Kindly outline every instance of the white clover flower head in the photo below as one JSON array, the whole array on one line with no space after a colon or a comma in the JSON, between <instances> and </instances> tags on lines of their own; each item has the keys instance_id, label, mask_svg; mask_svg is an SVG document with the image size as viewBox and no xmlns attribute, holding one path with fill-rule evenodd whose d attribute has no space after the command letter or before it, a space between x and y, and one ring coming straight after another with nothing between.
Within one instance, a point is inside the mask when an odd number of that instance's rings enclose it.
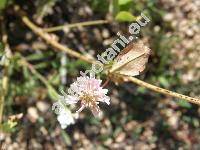
<instances>
[{"instance_id":1,"label":"white clover flower head","mask_svg":"<svg viewBox=\"0 0 200 150\"><path fill-rule=\"evenodd\" d=\"M70 85L70 87L68 91L68 96L67 94L63 92L65 104L74 104L78 102L80 102L81 106L77 112L77 113L81 112L84 108L89 108L92 112L94 116L100 116L101 114L101 112L99 106L98 107L99 102L103 102L109 105L110 103L110 98L107 96L106 95L108 92L108 90L101 87L101 82L103 81L99 79L95 79L94 77L89 77L87 76L83 77L78 77L76 81Z\"/></svg>"},{"instance_id":2,"label":"white clover flower head","mask_svg":"<svg viewBox=\"0 0 200 150\"><path fill-rule=\"evenodd\" d=\"M57 121L58 120L60 124L62 129L64 129L70 125L75 123L74 117L72 113L68 110L64 110L60 111L60 112L57 117Z\"/></svg>"}]
</instances>

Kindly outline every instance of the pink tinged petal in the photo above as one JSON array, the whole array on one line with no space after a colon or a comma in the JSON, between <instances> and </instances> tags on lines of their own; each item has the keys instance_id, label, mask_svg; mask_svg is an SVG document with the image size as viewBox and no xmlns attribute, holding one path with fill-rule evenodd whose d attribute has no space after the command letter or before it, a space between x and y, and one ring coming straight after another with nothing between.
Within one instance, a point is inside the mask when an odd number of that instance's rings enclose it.
<instances>
[{"instance_id":1,"label":"pink tinged petal","mask_svg":"<svg viewBox=\"0 0 200 150\"><path fill-rule=\"evenodd\" d=\"M93 79L91 80L93 87L93 89L96 90L99 88L102 81L101 80Z\"/></svg>"},{"instance_id":2,"label":"pink tinged petal","mask_svg":"<svg viewBox=\"0 0 200 150\"><path fill-rule=\"evenodd\" d=\"M68 89L68 92L70 95L77 96L81 93L81 89L80 89L78 84L76 83L74 83L70 85L70 89Z\"/></svg>"},{"instance_id":3,"label":"pink tinged petal","mask_svg":"<svg viewBox=\"0 0 200 150\"><path fill-rule=\"evenodd\" d=\"M80 113L85 107L85 105L81 105L81 106L76 112L76 113Z\"/></svg>"},{"instance_id":4,"label":"pink tinged petal","mask_svg":"<svg viewBox=\"0 0 200 150\"><path fill-rule=\"evenodd\" d=\"M88 81L89 86L90 90L95 90L98 86L98 80L94 78L90 78Z\"/></svg>"},{"instance_id":5,"label":"pink tinged petal","mask_svg":"<svg viewBox=\"0 0 200 150\"><path fill-rule=\"evenodd\" d=\"M105 96L102 96L98 97L97 101L106 103L108 106L110 103L110 98L109 97L104 95Z\"/></svg>"},{"instance_id":6,"label":"pink tinged petal","mask_svg":"<svg viewBox=\"0 0 200 150\"><path fill-rule=\"evenodd\" d=\"M78 93L77 95L73 95L73 92L69 93L69 95L63 95L65 96L65 100L67 104L72 104L77 103L80 99L80 98L86 94L88 95L86 96L91 96L90 99L91 97L91 102L87 102L89 101L86 99L81 99L81 106L77 112L81 112L85 107L89 107L94 115L95 116L100 116L101 112L98 105L100 103L98 102L103 102L109 105L110 103L110 98L107 96L106 95L108 92L108 90L101 87L101 84L102 80L96 79L93 77L78 77L76 82L75 80L75 82L71 84L70 88L71 88L77 93ZM92 102L94 99L95 103L95 104Z\"/></svg>"},{"instance_id":7,"label":"pink tinged petal","mask_svg":"<svg viewBox=\"0 0 200 150\"><path fill-rule=\"evenodd\" d=\"M107 95L104 99L104 102L109 105L110 103L110 99Z\"/></svg>"},{"instance_id":8,"label":"pink tinged petal","mask_svg":"<svg viewBox=\"0 0 200 150\"><path fill-rule=\"evenodd\" d=\"M78 102L79 101L78 97L74 97L74 96L67 95L67 97L65 99L65 103L68 104L74 104Z\"/></svg>"},{"instance_id":9,"label":"pink tinged petal","mask_svg":"<svg viewBox=\"0 0 200 150\"><path fill-rule=\"evenodd\" d=\"M91 109L92 112L95 117L101 117L102 113L98 106L96 105L97 106L93 106Z\"/></svg>"},{"instance_id":10,"label":"pink tinged petal","mask_svg":"<svg viewBox=\"0 0 200 150\"><path fill-rule=\"evenodd\" d=\"M96 84L97 87L101 87L102 80L98 80Z\"/></svg>"},{"instance_id":11,"label":"pink tinged petal","mask_svg":"<svg viewBox=\"0 0 200 150\"><path fill-rule=\"evenodd\" d=\"M108 89L102 89L102 91L101 89L102 93L107 94L108 93Z\"/></svg>"}]
</instances>

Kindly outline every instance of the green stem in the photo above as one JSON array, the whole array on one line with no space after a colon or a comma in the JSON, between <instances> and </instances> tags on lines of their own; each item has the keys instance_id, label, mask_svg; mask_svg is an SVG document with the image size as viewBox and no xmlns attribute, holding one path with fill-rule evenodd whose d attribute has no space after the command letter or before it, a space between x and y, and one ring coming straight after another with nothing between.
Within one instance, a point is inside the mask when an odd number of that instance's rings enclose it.
<instances>
[{"instance_id":1,"label":"green stem","mask_svg":"<svg viewBox=\"0 0 200 150\"><path fill-rule=\"evenodd\" d=\"M42 84L43 82L46 86L50 86L50 85L46 79L38 72L37 71L34 67L25 60L26 59L22 57L21 64L27 67L36 77L42 81Z\"/></svg>"},{"instance_id":2,"label":"green stem","mask_svg":"<svg viewBox=\"0 0 200 150\"><path fill-rule=\"evenodd\" d=\"M58 97L58 93L56 91L46 79L46 78L41 75L34 67L34 66L27 62L25 58L21 56L21 65L22 65L28 68L41 82L50 90L51 90L52 94L53 92L52 96L53 94L55 98L54 99L55 101L56 97Z\"/></svg>"},{"instance_id":3,"label":"green stem","mask_svg":"<svg viewBox=\"0 0 200 150\"><path fill-rule=\"evenodd\" d=\"M9 77L8 72L8 68L10 63L11 53L10 48L7 41L8 41L8 35L7 37L4 21L2 17L1 21L2 21L1 27L2 31L2 42L3 42L5 46L4 50L5 48L5 59L7 60L3 60L6 62L4 63L3 61L4 66L3 75L2 82L2 86L1 86L2 88L0 92L0 124L2 123L3 117L4 106L5 98L7 94L8 88Z\"/></svg>"},{"instance_id":4,"label":"green stem","mask_svg":"<svg viewBox=\"0 0 200 150\"><path fill-rule=\"evenodd\" d=\"M4 107L5 97L7 95L8 83L8 68L7 65L4 69L4 74L2 80L2 86L0 100L0 125L3 119L3 111Z\"/></svg>"}]
</instances>

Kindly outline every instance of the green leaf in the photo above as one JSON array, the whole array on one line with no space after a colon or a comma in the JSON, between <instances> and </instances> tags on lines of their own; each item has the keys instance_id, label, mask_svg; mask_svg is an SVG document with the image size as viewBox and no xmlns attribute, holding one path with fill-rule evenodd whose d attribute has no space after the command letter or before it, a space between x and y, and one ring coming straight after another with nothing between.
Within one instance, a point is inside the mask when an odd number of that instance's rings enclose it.
<instances>
[{"instance_id":1,"label":"green leaf","mask_svg":"<svg viewBox=\"0 0 200 150\"><path fill-rule=\"evenodd\" d=\"M118 3L120 5L125 5L130 3L134 1L132 0L119 0Z\"/></svg>"},{"instance_id":2,"label":"green leaf","mask_svg":"<svg viewBox=\"0 0 200 150\"><path fill-rule=\"evenodd\" d=\"M193 124L197 129L200 125L200 123L198 118L193 118L192 121Z\"/></svg>"},{"instance_id":3,"label":"green leaf","mask_svg":"<svg viewBox=\"0 0 200 150\"><path fill-rule=\"evenodd\" d=\"M131 22L137 20L135 19L138 19L129 12L125 11L121 11L116 15L115 19L118 21L123 22Z\"/></svg>"},{"instance_id":4,"label":"green leaf","mask_svg":"<svg viewBox=\"0 0 200 150\"><path fill-rule=\"evenodd\" d=\"M50 57L54 55L52 52L46 52L44 53L36 53L28 55L26 58L28 61L36 61Z\"/></svg>"},{"instance_id":5,"label":"green leaf","mask_svg":"<svg viewBox=\"0 0 200 150\"><path fill-rule=\"evenodd\" d=\"M48 93L51 99L55 101L57 101L59 98L59 94L54 90L56 89L54 89L50 86L48 86Z\"/></svg>"},{"instance_id":6,"label":"green leaf","mask_svg":"<svg viewBox=\"0 0 200 150\"><path fill-rule=\"evenodd\" d=\"M4 47L3 43L0 42L0 51L1 53L4 49Z\"/></svg>"},{"instance_id":7,"label":"green leaf","mask_svg":"<svg viewBox=\"0 0 200 150\"><path fill-rule=\"evenodd\" d=\"M192 107L191 104L184 100L180 100L176 103L178 103L178 105L184 108L188 108L188 109Z\"/></svg>"},{"instance_id":8,"label":"green leaf","mask_svg":"<svg viewBox=\"0 0 200 150\"><path fill-rule=\"evenodd\" d=\"M61 132L63 138L67 145L71 145L71 143L72 143L69 135L63 130Z\"/></svg>"},{"instance_id":9,"label":"green leaf","mask_svg":"<svg viewBox=\"0 0 200 150\"><path fill-rule=\"evenodd\" d=\"M188 123L192 123L192 118L188 116L183 116L182 120Z\"/></svg>"},{"instance_id":10,"label":"green leaf","mask_svg":"<svg viewBox=\"0 0 200 150\"><path fill-rule=\"evenodd\" d=\"M42 62L40 63L39 63L35 65L34 66L35 69L43 69L48 67L48 64L46 62Z\"/></svg>"},{"instance_id":11,"label":"green leaf","mask_svg":"<svg viewBox=\"0 0 200 150\"><path fill-rule=\"evenodd\" d=\"M1 130L8 133L11 132L15 131L14 130L14 127L16 127L17 123L16 121L7 120L9 121L2 123L4 124L0 124L0 130Z\"/></svg>"},{"instance_id":12,"label":"green leaf","mask_svg":"<svg viewBox=\"0 0 200 150\"><path fill-rule=\"evenodd\" d=\"M137 93L138 92L142 94L145 94L146 92L146 88L142 87L138 87L137 89Z\"/></svg>"},{"instance_id":13,"label":"green leaf","mask_svg":"<svg viewBox=\"0 0 200 150\"><path fill-rule=\"evenodd\" d=\"M168 82L167 78L160 76L158 79L161 85L167 88L170 86L169 81Z\"/></svg>"},{"instance_id":14,"label":"green leaf","mask_svg":"<svg viewBox=\"0 0 200 150\"><path fill-rule=\"evenodd\" d=\"M6 4L7 4L7 0L0 0L0 10L5 8Z\"/></svg>"}]
</instances>

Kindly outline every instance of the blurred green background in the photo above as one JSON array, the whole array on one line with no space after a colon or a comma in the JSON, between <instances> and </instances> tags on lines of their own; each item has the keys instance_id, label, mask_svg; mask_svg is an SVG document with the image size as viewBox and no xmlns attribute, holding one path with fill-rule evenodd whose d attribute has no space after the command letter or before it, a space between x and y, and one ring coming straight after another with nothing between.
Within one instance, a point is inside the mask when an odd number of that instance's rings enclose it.
<instances>
[{"instance_id":1,"label":"blurred green background","mask_svg":"<svg viewBox=\"0 0 200 150\"><path fill-rule=\"evenodd\" d=\"M33 74L28 67L21 64L21 59L25 58L57 91L62 88L66 89L79 75L79 71L90 68L90 64L69 56L65 53L59 51L53 48L31 31L21 20L21 15L26 14L34 23L43 28L88 21L101 20L109 20L109 23L77 28L67 28L51 33L52 37L60 43L83 54L89 53L95 57L109 47L117 37L116 33L119 32L128 37L128 27L142 12L150 18L148 25L142 28L138 38L153 50L150 57L146 72L138 77L142 80L164 88L194 97L200 97L200 4L199 0L190 1L186 0L98 0L23 0L19 1L15 0L0 0L0 21L1 49L0 58L4 55L7 48L9 52L9 58L0 68L1 108L3 115L0 111L1 122L0 145L0 149L31 149L35 150L46 149L50 150L71 149L124 149L128 150L173 149L192 149L196 150L200 149L200 108L196 105L191 104L185 101L167 97L130 83L123 84L118 86L111 82L107 87L112 101L110 106L102 105L104 115L102 119L94 118L90 112L86 110L82 112L80 117L74 125L69 126L66 130L62 130L51 108L54 99L52 97L52 89L47 87L40 79L37 75ZM103 75L101 79L106 80Z\"/></svg>"}]
</instances>

